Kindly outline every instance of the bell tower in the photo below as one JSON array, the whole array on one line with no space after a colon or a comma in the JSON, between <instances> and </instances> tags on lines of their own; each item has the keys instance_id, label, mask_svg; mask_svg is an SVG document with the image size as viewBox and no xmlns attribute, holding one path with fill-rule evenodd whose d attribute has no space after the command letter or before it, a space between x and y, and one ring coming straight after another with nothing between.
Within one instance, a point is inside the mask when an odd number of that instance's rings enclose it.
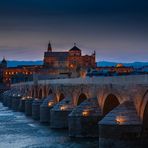
<instances>
[{"instance_id":1,"label":"bell tower","mask_svg":"<svg viewBox=\"0 0 148 148\"><path fill-rule=\"evenodd\" d=\"M7 62L4 56L3 59L1 63L1 65L3 68L7 68Z\"/></svg>"},{"instance_id":2,"label":"bell tower","mask_svg":"<svg viewBox=\"0 0 148 148\"><path fill-rule=\"evenodd\" d=\"M52 49L50 41L49 40L48 47L47 51L49 52L52 52Z\"/></svg>"}]
</instances>

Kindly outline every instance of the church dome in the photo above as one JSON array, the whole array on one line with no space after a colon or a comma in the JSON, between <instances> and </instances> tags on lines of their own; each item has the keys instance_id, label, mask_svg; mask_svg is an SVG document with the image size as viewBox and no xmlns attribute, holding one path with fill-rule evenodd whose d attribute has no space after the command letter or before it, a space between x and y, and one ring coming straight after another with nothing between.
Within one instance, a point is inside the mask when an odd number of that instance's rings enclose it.
<instances>
[{"instance_id":1,"label":"church dome","mask_svg":"<svg viewBox=\"0 0 148 148\"><path fill-rule=\"evenodd\" d=\"M120 63L116 65L117 68L122 67L124 67L124 65Z\"/></svg>"}]
</instances>

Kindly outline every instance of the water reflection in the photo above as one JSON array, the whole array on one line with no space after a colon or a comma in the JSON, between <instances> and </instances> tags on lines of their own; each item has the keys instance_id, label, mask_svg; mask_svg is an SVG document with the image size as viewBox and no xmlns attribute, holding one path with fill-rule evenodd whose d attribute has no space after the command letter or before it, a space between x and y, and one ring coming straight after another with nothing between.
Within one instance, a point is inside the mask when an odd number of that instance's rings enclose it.
<instances>
[{"instance_id":1,"label":"water reflection","mask_svg":"<svg viewBox=\"0 0 148 148\"><path fill-rule=\"evenodd\" d=\"M68 131L66 130L53 130L48 126L44 126L38 122L33 120L32 119L27 117L22 113L18 112L14 112L5 107L3 107L1 103L0 106L0 147L15 148L85 148L94 148L98 147L98 139L92 139L74 138L70 138L68 135Z\"/></svg>"}]
</instances>

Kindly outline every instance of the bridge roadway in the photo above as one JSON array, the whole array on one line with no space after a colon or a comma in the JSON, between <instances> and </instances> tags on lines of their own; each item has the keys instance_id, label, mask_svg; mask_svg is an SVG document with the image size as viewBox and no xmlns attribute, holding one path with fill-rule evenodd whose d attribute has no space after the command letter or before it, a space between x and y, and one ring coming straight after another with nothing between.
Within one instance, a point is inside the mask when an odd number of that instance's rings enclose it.
<instances>
[{"instance_id":1,"label":"bridge roadway","mask_svg":"<svg viewBox=\"0 0 148 148\"><path fill-rule=\"evenodd\" d=\"M51 128L69 128L69 135L72 137L99 137L99 147L117 147L120 145L123 147L141 147L141 144L146 142L148 140L144 140L148 137L148 75L131 75L129 76L99 77L86 78L66 79L39 81L36 79L32 82L22 83L13 85L11 91L6 95L12 96L18 94L25 97L27 101L27 97L38 98L33 101L32 106L32 114L33 118L38 119L42 122L46 122L50 123Z\"/></svg>"}]
</instances>

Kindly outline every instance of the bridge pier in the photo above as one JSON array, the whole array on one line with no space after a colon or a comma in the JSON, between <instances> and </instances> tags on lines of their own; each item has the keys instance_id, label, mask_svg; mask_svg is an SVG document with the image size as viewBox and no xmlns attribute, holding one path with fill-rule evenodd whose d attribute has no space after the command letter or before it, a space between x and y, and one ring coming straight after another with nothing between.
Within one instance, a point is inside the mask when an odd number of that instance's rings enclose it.
<instances>
[{"instance_id":1,"label":"bridge pier","mask_svg":"<svg viewBox=\"0 0 148 148\"><path fill-rule=\"evenodd\" d=\"M25 108L26 102L27 100L33 98L28 96L27 97L23 97L20 99L19 110L21 112L25 112Z\"/></svg>"},{"instance_id":2,"label":"bridge pier","mask_svg":"<svg viewBox=\"0 0 148 148\"><path fill-rule=\"evenodd\" d=\"M11 110L12 106L12 96L8 96L7 101L7 108L8 106Z\"/></svg>"},{"instance_id":3,"label":"bridge pier","mask_svg":"<svg viewBox=\"0 0 148 148\"><path fill-rule=\"evenodd\" d=\"M3 101L3 105L7 107L11 106L12 102L12 96L10 95L8 95L4 97Z\"/></svg>"},{"instance_id":4,"label":"bridge pier","mask_svg":"<svg viewBox=\"0 0 148 148\"><path fill-rule=\"evenodd\" d=\"M69 114L68 119L69 136L74 137L98 137L98 124L97 124L99 120L100 120L102 116L101 115L101 111L98 105L97 99L95 98L91 98L93 99L87 99L87 100L83 102L78 106Z\"/></svg>"},{"instance_id":5,"label":"bridge pier","mask_svg":"<svg viewBox=\"0 0 148 148\"><path fill-rule=\"evenodd\" d=\"M2 95L2 102L4 106L8 106L8 100L11 99L12 93L11 95L10 91L6 92Z\"/></svg>"},{"instance_id":6,"label":"bridge pier","mask_svg":"<svg viewBox=\"0 0 148 148\"><path fill-rule=\"evenodd\" d=\"M32 118L35 120L40 120L40 106L43 102L43 99L34 99L34 101L32 103Z\"/></svg>"},{"instance_id":7,"label":"bridge pier","mask_svg":"<svg viewBox=\"0 0 148 148\"><path fill-rule=\"evenodd\" d=\"M28 116L32 116L32 104L34 99L32 98L30 98L26 100L25 103L25 115Z\"/></svg>"},{"instance_id":8,"label":"bridge pier","mask_svg":"<svg viewBox=\"0 0 148 148\"><path fill-rule=\"evenodd\" d=\"M50 127L53 128L68 128L68 117L69 113L73 110L74 106L71 101L71 99L67 98L63 100L57 104L51 109L50 114L51 119L50 120Z\"/></svg>"},{"instance_id":9,"label":"bridge pier","mask_svg":"<svg viewBox=\"0 0 148 148\"><path fill-rule=\"evenodd\" d=\"M55 100L53 95L49 95L46 99L45 98L43 102L40 106L40 122L43 123L50 123L50 111L54 105L55 104Z\"/></svg>"},{"instance_id":10,"label":"bridge pier","mask_svg":"<svg viewBox=\"0 0 148 148\"><path fill-rule=\"evenodd\" d=\"M19 110L21 112L25 112L25 103L27 98L24 97L20 99Z\"/></svg>"},{"instance_id":11,"label":"bridge pier","mask_svg":"<svg viewBox=\"0 0 148 148\"><path fill-rule=\"evenodd\" d=\"M13 96L12 99L12 110L17 111L19 110L19 106L21 98L21 96Z\"/></svg>"},{"instance_id":12,"label":"bridge pier","mask_svg":"<svg viewBox=\"0 0 148 148\"><path fill-rule=\"evenodd\" d=\"M138 116L135 108L133 102L130 102L126 101L114 109L105 116L99 123L99 148L105 148L103 147L110 148L119 148L120 145L120 148L131 148L140 147L140 136L142 124Z\"/></svg>"}]
</instances>

